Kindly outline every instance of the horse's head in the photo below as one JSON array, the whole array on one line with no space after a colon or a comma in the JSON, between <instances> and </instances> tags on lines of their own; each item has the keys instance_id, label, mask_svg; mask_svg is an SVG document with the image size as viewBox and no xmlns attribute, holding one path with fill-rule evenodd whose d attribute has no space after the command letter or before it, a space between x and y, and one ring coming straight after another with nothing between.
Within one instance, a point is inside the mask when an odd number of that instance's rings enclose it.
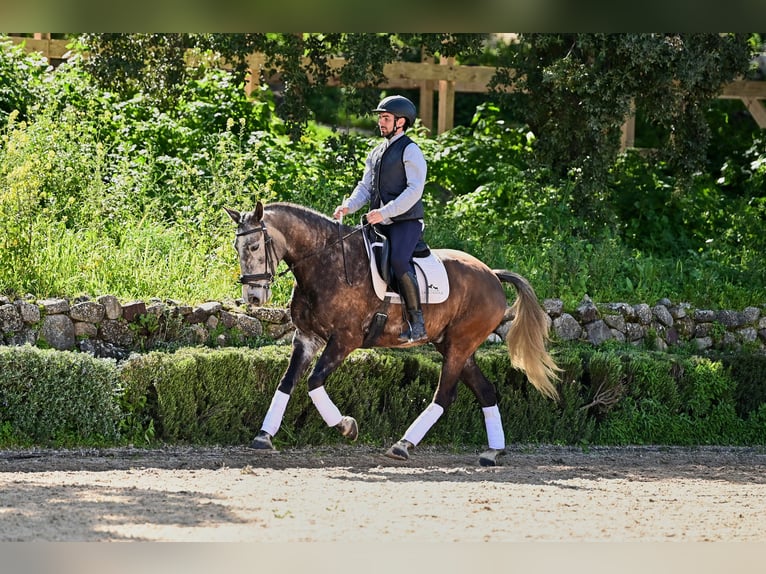
<instances>
[{"instance_id":1,"label":"horse's head","mask_svg":"<svg viewBox=\"0 0 766 574\"><path fill-rule=\"evenodd\" d=\"M236 236L234 246L239 256L241 274L239 280L242 285L242 296L245 302L256 305L260 305L268 301L271 295L271 284L274 279L275 270L279 260L275 252L272 240L263 220L264 207L259 200L254 210L247 212L241 212L224 207L224 209L237 225Z\"/></svg>"}]
</instances>

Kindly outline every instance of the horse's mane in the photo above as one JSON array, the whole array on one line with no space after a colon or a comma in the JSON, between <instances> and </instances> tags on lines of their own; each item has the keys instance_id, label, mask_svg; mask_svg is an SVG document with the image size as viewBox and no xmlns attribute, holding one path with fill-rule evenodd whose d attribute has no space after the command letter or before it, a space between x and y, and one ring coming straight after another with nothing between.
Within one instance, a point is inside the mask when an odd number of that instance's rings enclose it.
<instances>
[{"instance_id":1,"label":"horse's mane","mask_svg":"<svg viewBox=\"0 0 766 574\"><path fill-rule=\"evenodd\" d=\"M314 229L335 227L337 222L330 217L312 208L294 203L281 201L283 202L277 202L265 204L264 211L266 213L270 212L287 214L292 217L296 217L307 224Z\"/></svg>"},{"instance_id":2,"label":"horse's mane","mask_svg":"<svg viewBox=\"0 0 766 574\"><path fill-rule=\"evenodd\" d=\"M317 218L332 221L330 217L312 208L302 205L284 201L267 203L264 206L265 211L275 211L298 212L302 213L306 217Z\"/></svg>"}]
</instances>

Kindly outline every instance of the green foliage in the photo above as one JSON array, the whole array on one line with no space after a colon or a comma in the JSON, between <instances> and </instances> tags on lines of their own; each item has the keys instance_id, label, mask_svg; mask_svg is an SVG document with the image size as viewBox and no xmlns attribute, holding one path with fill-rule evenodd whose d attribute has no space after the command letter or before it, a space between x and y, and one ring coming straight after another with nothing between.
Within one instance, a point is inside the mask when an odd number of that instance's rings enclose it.
<instances>
[{"instance_id":1,"label":"green foliage","mask_svg":"<svg viewBox=\"0 0 766 574\"><path fill-rule=\"evenodd\" d=\"M289 359L289 347L268 345L255 348L183 348L175 352L154 352L132 356L121 365L77 353L22 347L0 348L0 446L154 445L160 442L175 444L247 444L258 430ZM543 398L510 363L505 347L488 344L477 352L477 363L496 388L508 443L588 444L766 445L766 406L762 395L748 395L752 382L745 371L735 372L721 360L687 356L675 356L620 347L603 349L581 344L557 346L556 358L562 369L559 403ZM431 401L440 375L441 357L434 351L421 348L418 352L395 350L356 350L327 380L328 391L342 412L358 419L361 443L383 446L396 440ZM328 429L308 395L304 377L294 389L275 443L279 448L331 444L345 440L333 429ZM477 448L487 443L483 417L473 394L460 384L456 400L428 434L425 443Z\"/></svg>"},{"instance_id":2,"label":"green foliage","mask_svg":"<svg viewBox=\"0 0 766 574\"><path fill-rule=\"evenodd\" d=\"M630 375L627 382L627 395L606 417L597 430L595 440L600 444L658 444L681 445L716 444L764 444L766 433L754 426L760 415L760 411L747 419L738 417L734 397L737 384L721 362L695 357L663 357L656 354L645 355L632 353L626 357Z\"/></svg>"},{"instance_id":3,"label":"green foliage","mask_svg":"<svg viewBox=\"0 0 766 574\"><path fill-rule=\"evenodd\" d=\"M214 58L203 50L243 54L261 41L295 65L299 46L281 35L193 35L199 50L178 80L178 91L165 102L152 96L149 84L136 81L126 90L101 88L78 56L48 73L20 61L21 52L0 51L8 86L25 87L23 112L10 111L0 130L0 292L7 295L68 296L109 293L125 299L163 297L190 302L237 297L237 261L231 246L232 226L221 207L252 208L256 199L293 201L330 213L360 179L366 154L380 139L351 132L315 128L309 123L299 139L289 140L277 107L283 106L266 86L246 97L239 76L208 65ZM758 131L738 124L734 109L704 107L712 129L707 171L686 178L670 162L631 153L609 164L607 175L585 203L581 194L585 176L579 167L558 178L554 165L539 165L540 133L515 119L526 97L516 93L508 106L482 100L470 123L430 139L420 124L411 132L429 159L426 238L431 246L464 249L494 267L508 268L528 276L540 297L559 297L572 307L586 294L598 301L652 302L663 296L700 307L740 308L761 304L766 296L766 269L762 264L764 244L766 149ZM326 46L341 46L348 63L348 79L365 77L372 83L380 63L393 55L418 60L420 42L436 47L430 35L329 35L303 35L304 47L318 63ZM382 94L346 88L343 95L313 92L320 103L349 118L355 114L348 99L355 99L363 112ZM653 46L647 37L577 36L583 54L602 44L612 51L622 41L630 54ZM130 60L150 45L157 49L152 57L175 57L178 52L147 37L126 51L126 67L158 64ZM274 305L287 305L293 279L284 275L275 286ZM442 53L477 42L475 35L454 35ZM737 51L727 36L716 55ZM609 89L622 89L610 71L604 81ZM688 40L693 54L708 35ZM598 93L587 91L594 111ZM585 76L570 79L582 88ZM538 106L551 104L543 97L533 103ZM372 43L375 50L365 54L363 47Z\"/></svg>"},{"instance_id":4,"label":"green foliage","mask_svg":"<svg viewBox=\"0 0 766 574\"><path fill-rule=\"evenodd\" d=\"M37 100L43 97L43 79L45 71L48 66L47 61L38 54L27 54L22 46L13 44L10 40L0 37L0 83L0 124L5 123L12 112L16 111L22 120L26 119L28 110L36 104Z\"/></svg>"},{"instance_id":5,"label":"green foliage","mask_svg":"<svg viewBox=\"0 0 766 574\"><path fill-rule=\"evenodd\" d=\"M113 362L77 353L38 349L30 346L16 347L0 347L0 425L3 444L52 446L109 445L118 441L121 415L114 398L119 391L117 372Z\"/></svg>"},{"instance_id":6,"label":"green foliage","mask_svg":"<svg viewBox=\"0 0 766 574\"><path fill-rule=\"evenodd\" d=\"M123 366L121 374L126 390L123 401L138 423L139 428L148 428L148 421L152 421L157 437L170 442L233 444L249 442L268 407L273 391L273 382L277 380L286 366L287 352L286 347L264 347L257 350L237 349L224 349L220 350L185 348L175 353L153 352L132 358Z\"/></svg>"},{"instance_id":7,"label":"green foliage","mask_svg":"<svg viewBox=\"0 0 766 574\"><path fill-rule=\"evenodd\" d=\"M705 118L706 103L717 95L721 85L743 74L748 69L751 51L746 34L545 34L521 34L516 51L508 54L508 60L493 80L498 98L507 106L518 106L523 117L537 137L535 147L537 158L558 178L576 180L574 207L579 215L609 219L609 213L601 205L604 189L609 183L608 174L618 153L621 127L633 104L647 116L650 123L660 126L663 133L659 155L673 165L676 173L690 175L702 169L711 132ZM503 87L513 85L527 96L522 99L508 96Z\"/></svg>"},{"instance_id":8,"label":"green foliage","mask_svg":"<svg viewBox=\"0 0 766 574\"><path fill-rule=\"evenodd\" d=\"M766 373L766 355L738 352L736 353L727 353L718 358L721 362L730 372L733 379L737 381L734 397L736 404L736 410L739 416L745 417L756 412L762 404L766 402L766 384L764 384L764 373Z\"/></svg>"},{"instance_id":9,"label":"green foliage","mask_svg":"<svg viewBox=\"0 0 766 574\"><path fill-rule=\"evenodd\" d=\"M80 41L89 54L86 66L103 87L113 89L129 98L139 92L146 93L161 106L172 105L173 100L181 93L190 73L187 63L189 49L194 52L199 60L223 58L233 67L233 76L238 84L242 84L248 67L246 58L257 51L265 56L265 76L270 77L279 72L280 89L284 96L276 109L293 141L298 141L304 133L312 114L323 113L321 106L328 91L325 85L332 72L330 58L341 54L347 61L337 73L346 89L333 93L340 98L340 107L352 114L364 114L377 103L378 94L374 88L382 82L384 64L405 58L413 52L420 58L421 49L430 54L438 53L448 56L478 52L485 34L441 34L346 33L297 34L293 33L201 34L158 34L90 33L81 36Z\"/></svg>"}]
</instances>

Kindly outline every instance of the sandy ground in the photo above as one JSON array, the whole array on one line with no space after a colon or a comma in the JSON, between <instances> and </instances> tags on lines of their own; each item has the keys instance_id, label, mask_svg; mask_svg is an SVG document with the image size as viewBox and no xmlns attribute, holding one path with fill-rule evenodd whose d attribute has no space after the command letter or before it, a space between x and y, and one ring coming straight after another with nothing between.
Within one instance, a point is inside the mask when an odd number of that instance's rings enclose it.
<instances>
[{"instance_id":1,"label":"sandy ground","mask_svg":"<svg viewBox=\"0 0 766 574\"><path fill-rule=\"evenodd\" d=\"M673 541L766 542L766 449L716 447L684 448L639 447L582 449L551 446L515 446L501 459L502 467L478 467L478 453L420 446L407 464L384 458L382 448L350 446L288 450L275 454L262 454L240 447L82 450L0 450L0 541L226 541L251 542L525 542L529 541L660 542Z\"/></svg>"}]
</instances>

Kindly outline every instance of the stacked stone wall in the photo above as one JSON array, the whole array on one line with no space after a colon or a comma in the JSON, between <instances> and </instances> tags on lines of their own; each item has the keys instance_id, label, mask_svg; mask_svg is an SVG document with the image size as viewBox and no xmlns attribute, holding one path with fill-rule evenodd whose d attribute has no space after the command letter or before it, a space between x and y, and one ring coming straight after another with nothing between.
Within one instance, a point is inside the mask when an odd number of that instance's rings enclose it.
<instances>
[{"instance_id":1,"label":"stacked stone wall","mask_svg":"<svg viewBox=\"0 0 766 574\"><path fill-rule=\"evenodd\" d=\"M290 341L294 329L287 309L244 306L241 301L207 302L194 306L160 300L120 302L115 296L106 295L93 299L84 297L71 300L63 298L10 300L0 296L0 343L7 345L29 344L61 350L78 350L105 357L124 358L131 353L172 346L195 345L225 346L256 343L260 341ZM596 346L610 340L664 350L679 345L689 345L698 350L747 347L763 353L766 342L766 306L732 310L696 309L685 303L675 304L665 298L653 305L618 303L595 304L587 295L575 310L566 311L560 299L546 299L541 303L550 321L553 340L587 342ZM510 327L513 317L509 315L490 337L491 341L500 342Z\"/></svg>"}]
</instances>

